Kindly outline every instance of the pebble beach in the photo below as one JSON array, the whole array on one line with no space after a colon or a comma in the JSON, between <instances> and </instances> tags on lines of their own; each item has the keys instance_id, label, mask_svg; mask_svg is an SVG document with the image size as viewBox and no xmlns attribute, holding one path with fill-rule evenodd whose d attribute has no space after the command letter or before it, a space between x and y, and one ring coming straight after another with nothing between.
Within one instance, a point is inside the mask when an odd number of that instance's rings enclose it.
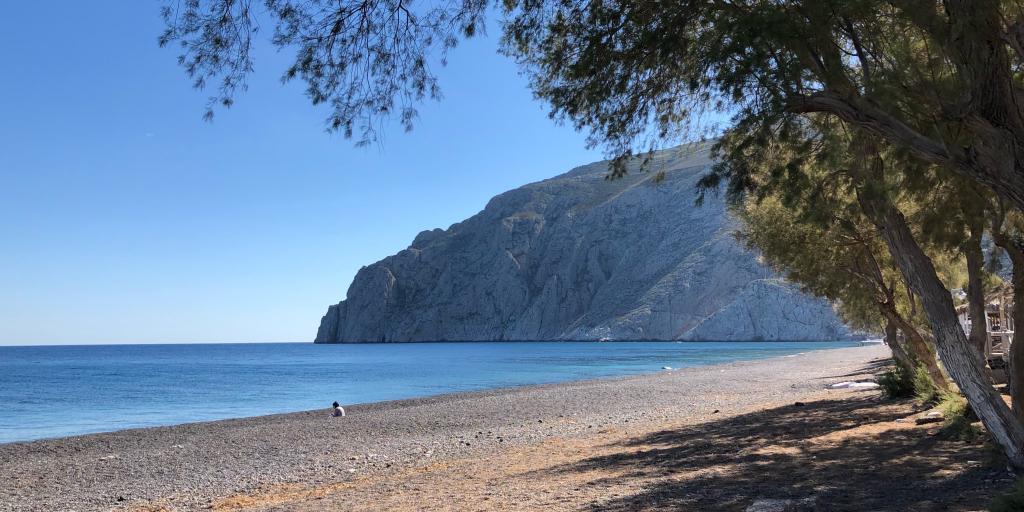
<instances>
[{"instance_id":1,"label":"pebble beach","mask_svg":"<svg viewBox=\"0 0 1024 512\"><path fill-rule=\"evenodd\" d=\"M819 351L772 359L664 371L646 375L445 395L416 399L346 406L347 417L332 418L328 409L287 414L160 427L0 445L0 511L105 510L302 509L301 502L245 500L239 497L264 495L273 490L336 486L355 481L379 480L399 472L467 458L487 457L551 442L584 442L611 431L630 432L666 424L698 424L760 409L828 396L859 397L858 390L828 390L830 383L870 378L888 356L887 347L879 345ZM406 501L414 508L417 500L411 493Z\"/></svg>"}]
</instances>

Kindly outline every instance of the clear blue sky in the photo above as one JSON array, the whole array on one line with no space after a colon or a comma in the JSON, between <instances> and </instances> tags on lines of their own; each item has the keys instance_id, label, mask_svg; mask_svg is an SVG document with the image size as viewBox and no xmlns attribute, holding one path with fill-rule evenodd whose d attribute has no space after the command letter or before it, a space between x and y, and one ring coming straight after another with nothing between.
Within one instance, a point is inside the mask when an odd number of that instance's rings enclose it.
<instances>
[{"instance_id":1,"label":"clear blue sky","mask_svg":"<svg viewBox=\"0 0 1024 512\"><path fill-rule=\"evenodd\" d=\"M446 227L479 211L494 194L601 158L600 150L585 150L582 135L547 119L545 106L534 100L513 63L495 53L497 32L459 47L440 74L446 100L424 106L415 132L406 135L396 126L387 131L383 147L361 148L323 130L325 112L310 106L298 83L282 86L278 79L288 57L263 46L249 90L230 111L220 111L212 124L201 120L206 93L194 91L175 62L176 50L157 48L159 1L124 2L16 2L6 5L0 24L0 57L4 70L0 94L0 344L143 343L158 342L311 341L326 306L341 299L358 268L402 249L423 229Z\"/></svg>"}]
</instances>

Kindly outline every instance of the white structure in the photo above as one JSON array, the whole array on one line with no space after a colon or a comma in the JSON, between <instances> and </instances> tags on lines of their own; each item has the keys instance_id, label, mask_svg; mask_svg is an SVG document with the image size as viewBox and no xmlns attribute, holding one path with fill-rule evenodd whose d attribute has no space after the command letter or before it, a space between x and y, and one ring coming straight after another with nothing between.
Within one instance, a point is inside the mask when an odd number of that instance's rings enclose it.
<instances>
[{"instance_id":1,"label":"white structure","mask_svg":"<svg viewBox=\"0 0 1024 512\"><path fill-rule=\"evenodd\" d=\"M1008 286L1004 286L986 297L986 329L988 335L985 351L987 360L999 359L1006 362L1009 352L1009 347L1013 340L1015 327L1013 323L1011 312L1013 307L1012 292ZM957 307L958 318L965 333L969 333L971 328L973 319L970 318L969 305L965 303Z\"/></svg>"}]
</instances>

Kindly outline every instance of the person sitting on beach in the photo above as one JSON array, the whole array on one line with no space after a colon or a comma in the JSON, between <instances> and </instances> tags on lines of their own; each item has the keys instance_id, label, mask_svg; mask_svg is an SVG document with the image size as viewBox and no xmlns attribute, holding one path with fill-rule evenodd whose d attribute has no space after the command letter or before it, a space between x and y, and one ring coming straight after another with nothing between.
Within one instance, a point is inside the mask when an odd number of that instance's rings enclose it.
<instances>
[{"instance_id":1,"label":"person sitting on beach","mask_svg":"<svg viewBox=\"0 0 1024 512\"><path fill-rule=\"evenodd\" d=\"M343 417L346 415L344 410L337 401L332 403L333 408L332 417Z\"/></svg>"}]
</instances>

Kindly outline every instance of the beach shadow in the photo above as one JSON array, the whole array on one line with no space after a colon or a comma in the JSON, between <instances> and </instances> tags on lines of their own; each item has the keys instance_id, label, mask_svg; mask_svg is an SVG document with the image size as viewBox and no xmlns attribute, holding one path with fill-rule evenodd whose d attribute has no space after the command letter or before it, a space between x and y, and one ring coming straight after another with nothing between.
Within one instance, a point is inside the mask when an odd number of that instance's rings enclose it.
<instances>
[{"instance_id":1,"label":"beach shadow","mask_svg":"<svg viewBox=\"0 0 1024 512\"><path fill-rule=\"evenodd\" d=\"M977 510L986 508L993 496L1011 488L1012 480L995 454L980 443L970 444L936 435L935 430L894 421L910 413L910 403L881 402L877 396L810 402L803 406L787 406L689 427L652 433L609 446L613 452L539 472L531 477L577 472L592 477L586 484L598 489L616 487L637 490L631 494L598 498L588 506L593 510L614 511L657 510L745 510L757 499L792 499L801 505L793 510L850 511L875 510Z\"/></svg>"},{"instance_id":2,"label":"beach shadow","mask_svg":"<svg viewBox=\"0 0 1024 512\"><path fill-rule=\"evenodd\" d=\"M843 378L860 377L862 378L866 375L879 373L894 365L893 359L889 358L880 360L872 361L853 371L845 374L821 377L817 380L826 380L836 378Z\"/></svg>"}]
</instances>

